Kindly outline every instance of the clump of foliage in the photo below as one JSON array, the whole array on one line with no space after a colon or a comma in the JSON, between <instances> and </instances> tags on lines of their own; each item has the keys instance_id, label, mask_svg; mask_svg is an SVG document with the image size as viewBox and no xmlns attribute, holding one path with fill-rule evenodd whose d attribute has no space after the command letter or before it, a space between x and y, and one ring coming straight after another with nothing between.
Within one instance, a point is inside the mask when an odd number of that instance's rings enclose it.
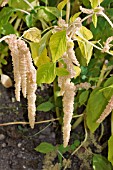
<instances>
[{"instance_id":1,"label":"clump of foliage","mask_svg":"<svg viewBox=\"0 0 113 170\"><path fill-rule=\"evenodd\" d=\"M112 10L113 4L112 0L80 0L75 1L65 0L52 2L49 0L43 0L39 1L35 0L21 0L23 2L11 0L8 1L0 0L1 7L0 16L0 42L2 42L3 49L7 49L7 45L2 41L5 40L8 44L13 58L14 70L18 64L18 73L14 73L16 92L20 90L21 84L24 97L26 97L26 90L28 95L28 114L30 111L29 121L32 127L34 127L35 105L36 96L35 95L36 86L44 83L49 84L53 83L54 99L54 103L48 101L38 106L36 110L44 111L48 111L55 108L57 117L59 118L59 122L62 122L63 130L63 143L64 147L67 147L70 137L71 128L75 128L82 121L84 121L84 128L87 135L88 128L93 134L99 126L104 120L113 110L113 79L112 74L113 52L112 47L113 35ZM111 136L108 142L108 160L113 164L112 141L113 143L113 112L111 118ZM93 163L94 169L98 169L98 165L95 163L98 159L106 163L105 159L96 155L93 158ZM83 114L78 115L77 108L84 106ZM0 64L4 63L4 52L0 53ZM15 41L16 46L10 42L15 33L17 37ZM30 54L31 54L36 68L36 73L31 60ZM60 108L59 103L61 95L62 97L62 109ZM72 124L71 122L74 116L78 119ZM24 44L24 50L19 44L20 42ZM17 81L17 74L20 79ZM109 163L108 165L109 169L111 167ZM16 53L19 56L16 58ZM19 100L18 96L16 100ZM61 121L63 116L63 122Z\"/></svg>"}]
</instances>

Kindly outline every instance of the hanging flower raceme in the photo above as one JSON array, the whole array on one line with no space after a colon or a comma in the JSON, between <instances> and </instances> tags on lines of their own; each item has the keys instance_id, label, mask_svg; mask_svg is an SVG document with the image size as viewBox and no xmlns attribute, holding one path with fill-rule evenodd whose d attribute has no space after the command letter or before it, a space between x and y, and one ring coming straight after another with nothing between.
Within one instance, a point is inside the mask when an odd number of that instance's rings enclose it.
<instances>
[{"instance_id":1,"label":"hanging flower raceme","mask_svg":"<svg viewBox=\"0 0 113 170\"><path fill-rule=\"evenodd\" d=\"M97 121L97 123L101 123L110 113L113 109L113 96L112 96L107 105L105 109Z\"/></svg>"},{"instance_id":2,"label":"hanging flower raceme","mask_svg":"<svg viewBox=\"0 0 113 170\"><path fill-rule=\"evenodd\" d=\"M66 65L67 69L69 73L69 75L65 76L58 77L58 84L61 89L61 91L60 92L63 97L62 102L63 100L63 110L64 114L63 121L63 136L64 146L65 148L68 144L70 138L71 124L72 117L74 108L74 99L76 86L75 88L74 83L71 82L71 79L75 77L76 73L74 68L74 64L78 65L79 67L79 63L76 58L75 53L73 47L74 49L74 44L72 40L68 37L67 38L68 42L67 53L66 51L62 57L63 60ZM63 65L59 65L62 67L63 67Z\"/></svg>"},{"instance_id":3,"label":"hanging flower raceme","mask_svg":"<svg viewBox=\"0 0 113 170\"><path fill-rule=\"evenodd\" d=\"M28 115L31 128L34 128L35 118L36 107L35 106L36 97L35 92L37 88L36 79L36 71L34 66L33 65L32 61L31 54L27 45L23 40L19 39L17 39L16 35L11 34L11 35L7 36L9 37L5 39L6 43L8 43L9 47L10 51L11 49L11 53L13 64L14 73L15 87L15 94L17 101L20 101L20 91L22 87L22 92L24 97L26 97L27 95L28 103Z\"/></svg>"}]
</instances>

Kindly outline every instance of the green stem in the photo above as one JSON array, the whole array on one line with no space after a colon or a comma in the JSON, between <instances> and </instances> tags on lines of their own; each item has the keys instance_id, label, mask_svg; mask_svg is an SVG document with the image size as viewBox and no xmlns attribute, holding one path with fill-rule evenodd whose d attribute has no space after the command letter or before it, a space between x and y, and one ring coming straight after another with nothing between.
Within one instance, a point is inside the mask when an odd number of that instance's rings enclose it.
<instances>
[{"instance_id":1,"label":"green stem","mask_svg":"<svg viewBox=\"0 0 113 170\"><path fill-rule=\"evenodd\" d=\"M82 122L84 117L82 116L78 118L72 126L72 129L74 129Z\"/></svg>"},{"instance_id":2,"label":"green stem","mask_svg":"<svg viewBox=\"0 0 113 170\"><path fill-rule=\"evenodd\" d=\"M59 118L59 123L62 124L62 121L59 109L58 104L58 100L56 94L56 92L59 90L56 78L53 83L53 87L54 97L55 107L57 118Z\"/></svg>"},{"instance_id":3,"label":"green stem","mask_svg":"<svg viewBox=\"0 0 113 170\"><path fill-rule=\"evenodd\" d=\"M70 11L70 0L68 0L67 4L66 15L66 23L70 22L69 21Z\"/></svg>"},{"instance_id":4,"label":"green stem","mask_svg":"<svg viewBox=\"0 0 113 170\"><path fill-rule=\"evenodd\" d=\"M113 112L112 110L111 117L111 135L113 135Z\"/></svg>"},{"instance_id":5,"label":"green stem","mask_svg":"<svg viewBox=\"0 0 113 170\"><path fill-rule=\"evenodd\" d=\"M30 4L28 0L22 0L32 9L34 9L32 5L31 6L31 2Z\"/></svg>"},{"instance_id":6,"label":"green stem","mask_svg":"<svg viewBox=\"0 0 113 170\"><path fill-rule=\"evenodd\" d=\"M98 81L97 86L98 88L100 86L103 80L105 72L106 72L106 64L104 63L102 68L100 76Z\"/></svg>"},{"instance_id":7,"label":"green stem","mask_svg":"<svg viewBox=\"0 0 113 170\"><path fill-rule=\"evenodd\" d=\"M20 24L21 20L21 18L18 18L16 21L15 26L14 24L14 29L17 30Z\"/></svg>"},{"instance_id":8,"label":"green stem","mask_svg":"<svg viewBox=\"0 0 113 170\"><path fill-rule=\"evenodd\" d=\"M113 28L113 24L106 14L105 15L102 11L101 15L105 18L112 28Z\"/></svg>"}]
</instances>

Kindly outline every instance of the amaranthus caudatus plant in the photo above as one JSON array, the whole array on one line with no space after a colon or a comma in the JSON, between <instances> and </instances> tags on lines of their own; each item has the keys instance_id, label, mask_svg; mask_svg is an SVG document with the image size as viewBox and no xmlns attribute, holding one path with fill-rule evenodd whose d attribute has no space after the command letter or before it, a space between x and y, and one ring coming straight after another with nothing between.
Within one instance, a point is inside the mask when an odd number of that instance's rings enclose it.
<instances>
[{"instance_id":1,"label":"amaranthus caudatus plant","mask_svg":"<svg viewBox=\"0 0 113 170\"><path fill-rule=\"evenodd\" d=\"M11 14L14 12L19 11L25 14L24 18L28 27L30 27L28 30L24 31L22 36L16 36L14 32L0 39L1 43L4 39L9 46L11 53L14 71L15 91L16 99L20 102L20 91L22 87L23 96L26 97L27 95L28 103L28 115L30 124L33 129L35 122L35 110L36 112L35 103L36 97L35 93L37 86L44 83L48 84L53 83L57 80L59 89L60 89L58 94L54 89L55 102L59 96L62 96L63 110L64 115L63 118L63 135L64 147L67 147L70 137L71 125L71 121L73 116L74 108L74 100L76 99L76 95L80 88L82 89L86 89L85 96L87 93L87 96L82 104L87 104L83 115L83 118L85 114L86 119L84 119L88 128L93 132L97 129L99 125L109 114L113 108L113 85L113 77L111 76L106 81L106 78L112 69L107 63L104 57L102 61L103 65L100 76L94 85L91 81L85 83L81 82L74 83L79 76L82 69L85 64L87 68L93 58L97 53L93 54L93 50L98 50L102 54L109 55L109 58L113 56L112 48L112 44L113 36L111 35L106 38L104 42L99 39L95 39L93 32L85 26L88 22L93 24L93 29L98 28L98 23L99 17L104 18L104 22L107 22L110 26L111 29L113 29L113 25L111 21L105 13L105 8L99 5L105 0L89 0L90 4L90 8L85 8L81 6L78 12L71 16L70 14L71 8L70 4L70 0L64 0L59 3L57 7L39 6L40 5L39 1L34 3L29 3L29 1L22 1L28 5L28 10L18 9L13 3L13 8L7 9ZM36 20L40 20L43 31L36 27ZM109 143L113 140L113 131ZM34 68L31 56L31 54L33 59L35 66ZM10 0L8 3L10 7L11 5ZM66 5L66 12L63 10ZM55 19L56 23L51 22ZM113 163L110 156L109 160ZM35 14L37 17L35 20ZM13 21L11 19L10 23ZM2 20L1 24L4 22ZM7 19L9 19L9 15Z\"/></svg>"}]
</instances>

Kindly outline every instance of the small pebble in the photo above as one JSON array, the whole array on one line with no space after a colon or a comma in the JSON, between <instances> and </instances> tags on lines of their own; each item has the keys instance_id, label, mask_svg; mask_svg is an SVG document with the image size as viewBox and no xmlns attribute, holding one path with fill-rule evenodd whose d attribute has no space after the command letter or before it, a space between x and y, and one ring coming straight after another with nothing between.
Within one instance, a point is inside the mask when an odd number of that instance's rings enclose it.
<instances>
[{"instance_id":1,"label":"small pebble","mask_svg":"<svg viewBox=\"0 0 113 170\"><path fill-rule=\"evenodd\" d=\"M12 102L14 103L15 102L15 98L13 96L12 98Z\"/></svg>"},{"instance_id":2,"label":"small pebble","mask_svg":"<svg viewBox=\"0 0 113 170\"><path fill-rule=\"evenodd\" d=\"M23 143L18 143L17 147L18 146L20 148L22 144Z\"/></svg>"},{"instance_id":3,"label":"small pebble","mask_svg":"<svg viewBox=\"0 0 113 170\"><path fill-rule=\"evenodd\" d=\"M23 168L26 169L26 167L27 166L23 165Z\"/></svg>"},{"instance_id":4,"label":"small pebble","mask_svg":"<svg viewBox=\"0 0 113 170\"><path fill-rule=\"evenodd\" d=\"M0 140L4 140L5 139L5 135L4 134L0 134Z\"/></svg>"},{"instance_id":5,"label":"small pebble","mask_svg":"<svg viewBox=\"0 0 113 170\"><path fill-rule=\"evenodd\" d=\"M1 147L2 146L4 149L6 147L6 143L2 143Z\"/></svg>"}]
</instances>

